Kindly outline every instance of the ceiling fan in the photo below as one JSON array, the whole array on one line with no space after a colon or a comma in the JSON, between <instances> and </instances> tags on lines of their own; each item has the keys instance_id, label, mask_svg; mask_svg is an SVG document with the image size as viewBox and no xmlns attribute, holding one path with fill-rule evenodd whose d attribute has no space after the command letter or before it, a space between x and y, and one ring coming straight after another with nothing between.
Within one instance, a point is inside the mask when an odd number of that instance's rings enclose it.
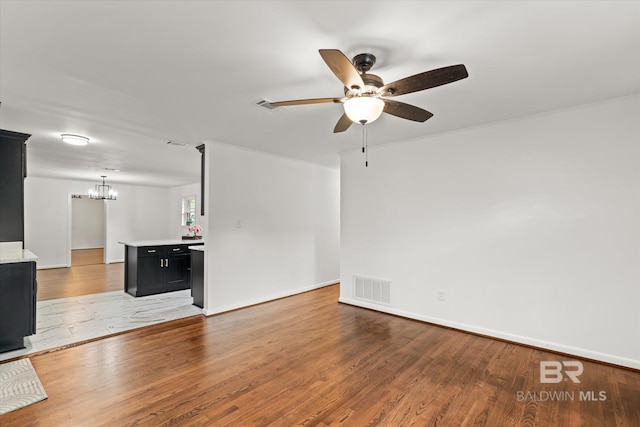
<instances>
[{"instance_id":1,"label":"ceiling fan","mask_svg":"<svg viewBox=\"0 0 640 427\"><path fill-rule=\"evenodd\" d=\"M296 105L327 103L342 103L345 111L338 121L334 129L334 133L346 131L354 123L359 123L363 125L374 121L384 112L405 119L420 122L424 122L434 114L415 106L390 99L397 96L424 90L457 81L469 77L466 68L462 64L444 67L428 71L385 84L379 76L369 73L376 60L374 55L367 53L357 54L351 62L339 49L320 49L319 53L327 65L344 85L344 97L334 98L320 98L273 102L269 102L272 108Z\"/></svg>"}]
</instances>

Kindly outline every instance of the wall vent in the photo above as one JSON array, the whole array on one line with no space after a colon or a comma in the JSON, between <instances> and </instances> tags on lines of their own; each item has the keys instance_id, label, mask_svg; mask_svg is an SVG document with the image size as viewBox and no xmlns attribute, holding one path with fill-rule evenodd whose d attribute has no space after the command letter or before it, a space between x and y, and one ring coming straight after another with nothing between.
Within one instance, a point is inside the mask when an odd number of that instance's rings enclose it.
<instances>
[{"instance_id":1,"label":"wall vent","mask_svg":"<svg viewBox=\"0 0 640 427\"><path fill-rule=\"evenodd\" d=\"M391 304L390 298L391 282L387 280L378 279L360 276L354 276L354 298L361 300L377 303L389 305Z\"/></svg>"}]
</instances>

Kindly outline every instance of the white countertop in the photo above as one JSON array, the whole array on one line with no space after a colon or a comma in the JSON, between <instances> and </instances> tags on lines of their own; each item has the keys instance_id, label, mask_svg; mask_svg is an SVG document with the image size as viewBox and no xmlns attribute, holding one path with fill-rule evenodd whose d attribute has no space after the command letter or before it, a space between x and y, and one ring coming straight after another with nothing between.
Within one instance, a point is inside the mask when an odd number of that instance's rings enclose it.
<instances>
[{"instance_id":1,"label":"white countertop","mask_svg":"<svg viewBox=\"0 0 640 427\"><path fill-rule=\"evenodd\" d=\"M9 263L26 262L35 261L39 258L30 251L25 249L26 250L8 251L0 251L0 264Z\"/></svg>"},{"instance_id":2,"label":"white countertop","mask_svg":"<svg viewBox=\"0 0 640 427\"><path fill-rule=\"evenodd\" d=\"M188 249L192 250L203 251L203 253L205 249L204 245L200 245L196 246L189 246Z\"/></svg>"},{"instance_id":3,"label":"white countertop","mask_svg":"<svg viewBox=\"0 0 640 427\"><path fill-rule=\"evenodd\" d=\"M200 243L204 243L204 240L193 240L171 239L164 240L156 240L134 241L121 241L117 243L123 244L129 246L137 247L150 246L175 245L183 245L185 244L192 245Z\"/></svg>"}]
</instances>

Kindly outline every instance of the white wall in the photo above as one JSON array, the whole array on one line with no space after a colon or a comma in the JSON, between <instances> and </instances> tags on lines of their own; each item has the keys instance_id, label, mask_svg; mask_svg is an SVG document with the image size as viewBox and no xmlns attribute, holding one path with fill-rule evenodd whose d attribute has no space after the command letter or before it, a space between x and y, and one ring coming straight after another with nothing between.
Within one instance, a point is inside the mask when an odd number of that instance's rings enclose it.
<instances>
[{"instance_id":1,"label":"white wall","mask_svg":"<svg viewBox=\"0 0 640 427\"><path fill-rule=\"evenodd\" d=\"M205 312L211 314L241 307L300 292L338 281L339 274L339 174L337 170L217 143L206 143L207 180L205 202L206 207L205 246L207 286Z\"/></svg>"},{"instance_id":2,"label":"white wall","mask_svg":"<svg viewBox=\"0 0 640 427\"><path fill-rule=\"evenodd\" d=\"M577 355L640 369L640 96L633 96L412 141L371 148L369 168L364 168L361 152L347 152L341 158L341 301ZM392 280L391 306L364 303L353 298L353 274ZM437 300L439 290L446 291L446 301Z\"/></svg>"},{"instance_id":3,"label":"white wall","mask_svg":"<svg viewBox=\"0 0 640 427\"><path fill-rule=\"evenodd\" d=\"M136 228L135 235L138 240L154 239L180 238L171 232L171 218L173 213L170 208L170 193L169 188L161 187L135 186L134 189L133 208L135 216L133 222ZM120 239L128 239L126 237Z\"/></svg>"},{"instance_id":4,"label":"white wall","mask_svg":"<svg viewBox=\"0 0 640 427\"><path fill-rule=\"evenodd\" d=\"M72 238L71 249L79 249L104 248L105 238L105 228L104 201L93 200L86 197L84 198L72 198L72 232L71 230Z\"/></svg>"},{"instance_id":5,"label":"white wall","mask_svg":"<svg viewBox=\"0 0 640 427\"><path fill-rule=\"evenodd\" d=\"M71 208L71 194L85 194L92 184L85 181L63 180L28 176L25 180L25 247L38 255L38 268L49 268L70 266L69 252L71 243L69 237L70 226L69 215ZM118 192L118 200L106 202L107 210L106 219L106 263L124 261L124 248L117 241L175 238L168 226L169 222L169 188L123 185L113 185Z\"/></svg>"}]
</instances>

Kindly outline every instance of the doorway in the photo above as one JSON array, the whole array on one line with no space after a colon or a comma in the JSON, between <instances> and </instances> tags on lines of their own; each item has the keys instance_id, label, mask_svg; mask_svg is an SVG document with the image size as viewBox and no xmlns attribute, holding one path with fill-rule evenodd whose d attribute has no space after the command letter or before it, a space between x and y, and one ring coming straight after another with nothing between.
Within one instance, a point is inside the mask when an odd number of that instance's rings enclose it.
<instances>
[{"instance_id":1,"label":"doorway","mask_svg":"<svg viewBox=\"0 0 640 427\"><path fill-rule=\"evenodd\" d=\"M107 238L108 222L108 205L105 201L92 199L85 195L68 193L67 226L67 250L66 267L62 268L44 269L38 271L38 302L99 293L104 293L123 289L124 265L120 263L110 264L108 256L108 242Z\"/></svg>"},{"instance_id":2,"label":"doorway","mask_svg":"<svg viewBox=\"0 0 640 427\"><path fill-rule=\"evenodd\" d=\"M70 232L70 241L69 266L73 267L91 265L102 264L106 264L106 206L104 201L92 199L84 195L79 195L73 194L71 198L70 221L71 221Z\"/></svg>"}]
</instances>

